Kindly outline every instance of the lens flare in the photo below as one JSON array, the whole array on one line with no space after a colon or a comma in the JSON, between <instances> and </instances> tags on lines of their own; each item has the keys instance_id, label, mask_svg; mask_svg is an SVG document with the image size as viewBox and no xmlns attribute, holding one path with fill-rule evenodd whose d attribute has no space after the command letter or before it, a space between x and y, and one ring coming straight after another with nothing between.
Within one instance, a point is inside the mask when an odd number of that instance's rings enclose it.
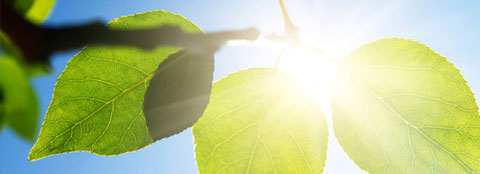
<instances>
[{"instance_id":1,"label":"lens flare","mask_svg":"<svg viewBox=\"0 0 480 174\"><path fill-rule=\"evenodd\" d=\"M326 55L320 53L314 50L306 48L291 48L285 50L281 56L281 60L278 66L279 69L291 75L297 79L304 87L307 90L314 96L324 109L329 109L330 93L335 76L336 70L335 64L329 61Z\"/></svg>"}]
</instances>

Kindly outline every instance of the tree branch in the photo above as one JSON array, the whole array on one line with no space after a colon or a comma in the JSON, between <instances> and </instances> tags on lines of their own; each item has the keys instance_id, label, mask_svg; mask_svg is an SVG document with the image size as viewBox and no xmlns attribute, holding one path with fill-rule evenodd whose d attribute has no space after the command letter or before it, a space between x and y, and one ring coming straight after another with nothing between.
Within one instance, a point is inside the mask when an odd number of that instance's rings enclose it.
<instances>
[{"instance_id":1,"label":"tree branch","mask_svg":"<svg viewBox=\"0 0 480 174\"><path fill-rule=\"evenodd\" d=\"M51 54L57 51L63 51L82 47L86 45L128 46L132 46L144 49L150 50L162 45L177 46L197 51L201 51L205 49L217 48L229 40L236 40L240 39L249 40L254 40L258 38L259 34L258 30L251 28L243 30L200 34L192 34L183 32L180 28L172 26L164 26L151 29L129 30L117 30L111 29L99 22L95 22L87 25L59 28L40 27L32 24L19 14L5 1L1 1L1 21L0 28L12 41L21 51L27 63L47 63Z\"/></svg>"}]
</instances>

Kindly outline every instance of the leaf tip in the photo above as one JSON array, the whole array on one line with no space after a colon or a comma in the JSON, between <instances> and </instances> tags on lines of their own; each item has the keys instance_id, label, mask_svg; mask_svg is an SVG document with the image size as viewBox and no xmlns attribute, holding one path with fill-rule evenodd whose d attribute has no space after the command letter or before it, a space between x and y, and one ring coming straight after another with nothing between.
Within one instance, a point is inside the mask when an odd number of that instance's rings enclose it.
<instances>
[{"instance_id":1,"label":"leaf tip","mask_svg":"<svg viewBox=\"0 0 480 174\"><path fill-rule=\"evenodd\" d=\"M27 160L28 158L28 161L32 162L38 160L38 158L37 157L33 155L32 150L29 154Z\"/></svg>"},{"instance_id":2,"label":"leaf tip","mask_svg":"<svg viewBox=\"0 0 480 174\"><path fill-rule=\"evenodd\" d=\"M37 155L39 154L37 149L35 145L34 145L30 151L27 159L31 162L36 161L45 157L47 156L44 155Z\"/></svg>"}]
</instances>

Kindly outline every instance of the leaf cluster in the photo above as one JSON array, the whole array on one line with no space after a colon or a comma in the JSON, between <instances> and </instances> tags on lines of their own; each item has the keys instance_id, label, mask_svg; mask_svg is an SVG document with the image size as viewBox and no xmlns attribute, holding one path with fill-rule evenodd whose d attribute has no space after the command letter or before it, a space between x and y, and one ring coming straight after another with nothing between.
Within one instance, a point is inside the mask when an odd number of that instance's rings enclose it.
<instances>
[{"instance_id":1,"label":"leaf cluster","mask_svg":"<svg viewBox=\"0 0 480 174\"><path fill-rule=\"evenodd\" d=\"M222 39L213 47L200 47L184 45L162 45L149 50L126 46L88 45L70 60L55 86L54 93L38 138L29 155L28 160L37 160L51 155L79 151L86 151L101 155L116 155L137 150L193 126L196 159L199 173L322 173L325 166L329 133L325 116L318 102L290 75L273 68L252 68L233 73L212 84L215 46L229 39ZM480 118L479 109L472 91L458 69L445 58L419 42L398 38L387 38L368 43L336 63L337 75L331 101L334 134L349 157L362 169L371 173L480 173ZM0 58L0 86L3 91L0 96L0 119L6 121L23 136L32 137L31 131L24 132L20 120L35 119L32 107L37 105L35 100L29 100L34 95L28 83L28 77L14 58ZM117 18L106 26L113 30L133 31L166 26L175 27L192 36L205 37L199 27L184 17L167 11L158 10ZM295 28L289 19L283 1L279 1L282 7L290 33L295 32ZM292 38L297 42L295 33L279 37L288 40ZM14 72L15 76L5 76L8 72Z\"/></svg>"}]
</instances>

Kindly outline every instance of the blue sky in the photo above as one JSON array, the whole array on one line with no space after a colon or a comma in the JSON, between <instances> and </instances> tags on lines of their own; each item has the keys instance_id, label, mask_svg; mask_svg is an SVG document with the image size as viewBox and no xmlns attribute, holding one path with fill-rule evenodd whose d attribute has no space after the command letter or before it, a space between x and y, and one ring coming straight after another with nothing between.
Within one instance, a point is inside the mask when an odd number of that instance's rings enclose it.
<instances>
[{"instance_id":1,"label":"blue sky","mask_svg":"<svg viewBox=\"0 0 480 174\"><path fill-rule=\"evenodd\" d=\"M396 1L374 0L347 0L333 1L311 0L285 0L293 22L311 36L307 37L331 55L340 56L347 54L363 44L385 37L401 37L420 41L447 58L459 68L479 100L480 96L480 2L476 1ZM283 31L283 23L277 0L172 0L168 1L148 0L58 0L56 6L44 25L58 26L88 22L92 20L100 20L106 22L121 16L153 10L161 9L181 14L197 24L206 31L218 31L232 29L241 29L253 26L259 29L265 34ZM190 129L135 152L112 157L99 156L84 152L79 152L52 156L33 162L27 162L27 155L33 143L20 139L6 128L0 135L0 174L19 173L180 173L197 173L194 155L193 138ZM216 54L215 80L238 70L256 66L272 66L278 53L268 49L248 46L236 47L222 47ZM68 61L78 50L54 54L52 61L53 73L31 80L41 104L41 117L42 121L50 102L55 82ZM329 144L328 158L325 173L356 173L361 172L343 152L331 133Z\"/></svg>"}]
</instances>

